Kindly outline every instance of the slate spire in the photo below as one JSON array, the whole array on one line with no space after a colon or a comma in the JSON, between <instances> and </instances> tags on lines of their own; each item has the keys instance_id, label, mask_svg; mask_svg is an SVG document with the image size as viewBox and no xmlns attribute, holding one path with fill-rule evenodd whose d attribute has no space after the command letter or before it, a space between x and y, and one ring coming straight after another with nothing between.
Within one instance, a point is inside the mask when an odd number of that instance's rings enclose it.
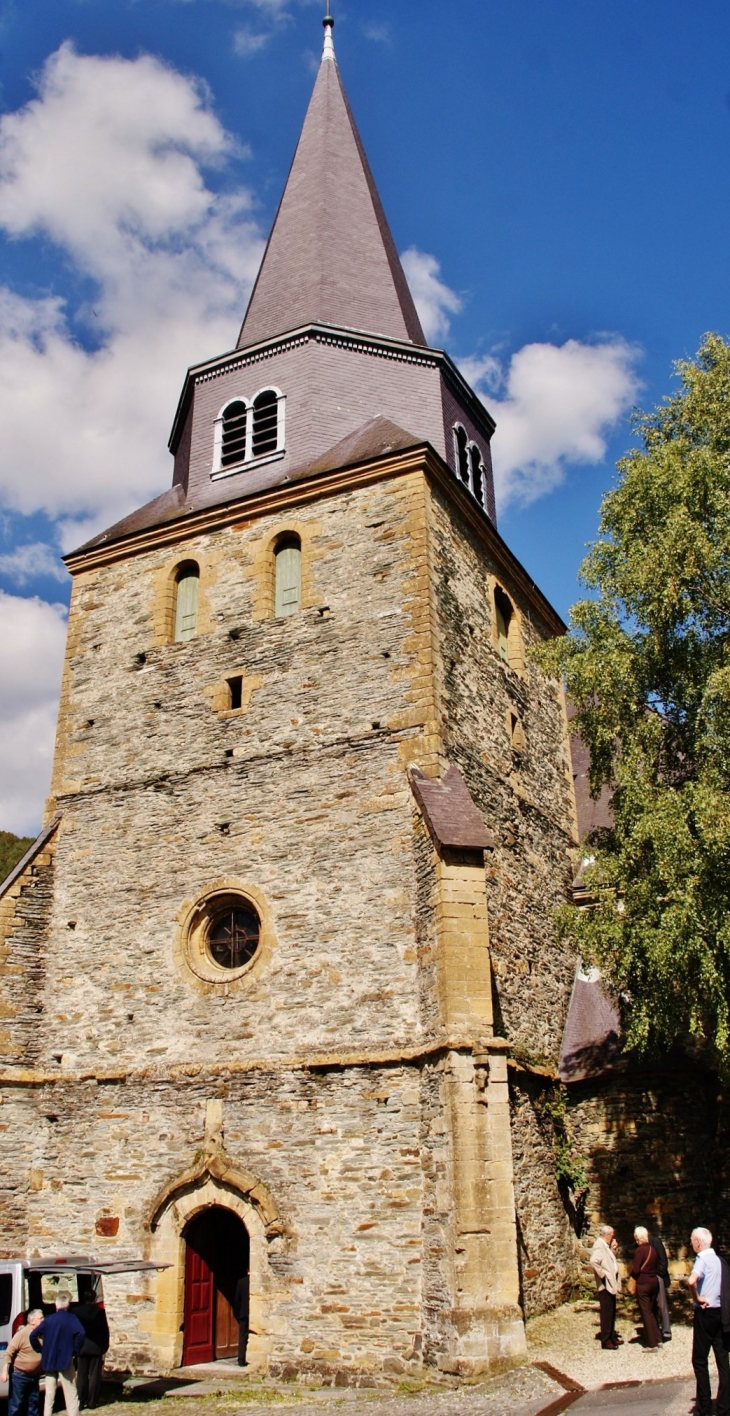
<instances>
[{"instance_id":1,"label":"slate spire","mask_svg":"<svg viewBox=\"0 0 730 1416\"><path fill-rule=\"evenodd\" d=\"M242 348L309 323L336 325L424 345L426 341L339 74L332 37L333 23L328 3L322 61L289 176L242 327L237 347Z\"/></svg>"}]
</instances>

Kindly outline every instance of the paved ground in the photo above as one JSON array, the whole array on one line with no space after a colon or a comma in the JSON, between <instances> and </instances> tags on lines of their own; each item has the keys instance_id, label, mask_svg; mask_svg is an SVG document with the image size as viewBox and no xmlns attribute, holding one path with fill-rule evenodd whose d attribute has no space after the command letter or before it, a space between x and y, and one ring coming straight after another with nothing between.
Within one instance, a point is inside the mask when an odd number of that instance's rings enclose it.
<instances>
[{"instance_id":1,"label":"paved ground","mask_svg":"<svg viewBox=\"0 0 730 1416\"><path fill-rule=\"evenodd\" d=\"M694 1405L694 1382L658 1381L622 1389L606 1389L590 1392L570 1406L570 1416L605 1416L688 1416Z\"/></svg>"}]
</instances>

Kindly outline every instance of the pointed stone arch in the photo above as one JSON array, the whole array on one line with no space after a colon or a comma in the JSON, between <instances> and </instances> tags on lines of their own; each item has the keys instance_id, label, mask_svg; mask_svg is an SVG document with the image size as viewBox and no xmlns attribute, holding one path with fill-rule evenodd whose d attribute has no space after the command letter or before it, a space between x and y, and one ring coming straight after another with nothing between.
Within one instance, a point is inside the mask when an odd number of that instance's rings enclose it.
<instances>
[{"instance_id":1,"label":"pointed stone arch","mask_svg":"<svg viewBox=\"0 0 730 1416\"><path fill-rule=\"evenodd\" d=\"M156 1230L164 1212L181 1197L202 1188L208 1179L215 1181L225 1189L229 1189L256 1208L260 1216L267 1240L284 1234L284 1224L273 1196L268 1186L252 1173L236 1166L224 1151L199 1157L186 1171L169 1182L158 1192L151 1209L149 1225L152 1233Z\"/></svg>"},{"instance_id":2,"label":"pointed stone arch","mask_svg":"<svg viewBox=\"0 0 730 1416\"><path fill-rule=\"evenodd\" d=\"M277 1282L269 1260L290 1237L271 1190L259 1177L235 1164L221 1147L199 1152L190 1167L166 1183L156 1194L149 1211L149 1257L160 1264L160 1270L150 1279L150 1291L153 1301L147 1329L157 1362L166 1368L178 1366L182 1360L185 1289L185 1229L192 1219L210 1207L221 1207L235 1212L248 1230L250 1249L250 1272L251 1336L249 1358L252 1368L265 1371L272 1348L271 1305Z\"/></svg>"}]
</instances>

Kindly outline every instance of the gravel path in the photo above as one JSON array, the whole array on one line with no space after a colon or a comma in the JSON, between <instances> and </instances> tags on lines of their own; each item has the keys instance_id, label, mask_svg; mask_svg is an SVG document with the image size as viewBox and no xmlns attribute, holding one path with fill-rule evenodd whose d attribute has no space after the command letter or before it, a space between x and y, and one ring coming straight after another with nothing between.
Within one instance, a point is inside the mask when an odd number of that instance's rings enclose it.
<instances>
[{"instance_id":1,"label":"gravel path","mask_svg":"<svg viewBox=\"0 0 730 1416\"><path fill-rule=\"evenodd\" d=\"M547 1363L588 1390L595 1390L609 1383L645 1381L669 1378L692 1378L691 1354L692 1330L683 1317L674 1323L672 1341L653 1354L646 1352L638 1335L634 1304L623 1303L617 1321L617 1329L625 1344L615 1351L603 1350L597 1338L599 1318L597 1303L567 1304L527 1323L527 1334L531 1360Z\"/></svg>"},{"instance_id":2,"label":"gravel path","mask_svg":"<svg viewBox=\"0 0 730 1416\"><path fill-rule=\"evenodd\" d=\"M170 1390L163 1397L159 1383L142 1384L104 1391L106 1416L203 1416L269 1416L280 1416L375 1416L536 1416L565 1395L564 1387L541 1369L528 1365L488 1381L465 1385L427 1382L385 1389L319 1388L256 1380L232 1382L210 1380Z\"/></svg>"}]
</instances>

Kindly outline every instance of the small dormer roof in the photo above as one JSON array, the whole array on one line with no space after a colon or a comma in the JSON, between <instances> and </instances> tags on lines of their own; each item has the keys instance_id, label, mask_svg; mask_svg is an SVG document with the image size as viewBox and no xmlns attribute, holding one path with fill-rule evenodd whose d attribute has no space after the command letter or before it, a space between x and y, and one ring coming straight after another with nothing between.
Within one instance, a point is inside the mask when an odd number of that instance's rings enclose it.
<instances>
[{"instance_id":1,"label":"small dormer roof","mask_svg":"<svg viewBox=\"0 0 730 1416\"><path fill-rule=\"evenodd\" d=\"M242 349L307 323L331 324L423 345L425 338L338 70L332 42L332 19L325 19L325 45L319 72L284 192L244 320L237 347Z\"/></svg>"}]
</instances>

